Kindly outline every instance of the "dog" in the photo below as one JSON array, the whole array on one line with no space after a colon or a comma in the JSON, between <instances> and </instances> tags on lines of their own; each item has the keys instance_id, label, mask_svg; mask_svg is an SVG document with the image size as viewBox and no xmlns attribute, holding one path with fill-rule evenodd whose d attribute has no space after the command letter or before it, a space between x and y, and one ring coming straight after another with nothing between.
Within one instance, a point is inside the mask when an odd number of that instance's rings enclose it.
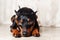
<instances>
[{"instance_id":1,"label":"dog","mask_svg":"<svg viewBox=\"0 0 60 40\"><path fill-rule=\"evenodd\" d=\"M40 36L39 27L37 19L38 18L36 14L37 12L38 11L35 12L30 8L25 7L21 8L19 6L19 10L17 11L15 10L16 15L13 15L11 18L12 25L10 26L10 30L13 36L16 37L27 37L32 36L39 37Z\"/></svg>"}]
</instances>

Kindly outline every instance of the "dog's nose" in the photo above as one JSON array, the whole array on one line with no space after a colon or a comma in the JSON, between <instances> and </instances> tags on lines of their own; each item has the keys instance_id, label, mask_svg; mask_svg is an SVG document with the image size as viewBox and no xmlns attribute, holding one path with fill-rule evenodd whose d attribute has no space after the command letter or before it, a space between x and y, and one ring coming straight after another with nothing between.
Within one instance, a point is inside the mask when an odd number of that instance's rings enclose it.
<instances>
[{"instance_id":1,"label":"dog's nose","mask_svg":"<svg viewBox=\"0 0 60 40\"><path fill-rule=\"evenodd\" d=\"M27 36L27 32L25 30L23 33L23 36Z\"/></svg>"}]
</instances>

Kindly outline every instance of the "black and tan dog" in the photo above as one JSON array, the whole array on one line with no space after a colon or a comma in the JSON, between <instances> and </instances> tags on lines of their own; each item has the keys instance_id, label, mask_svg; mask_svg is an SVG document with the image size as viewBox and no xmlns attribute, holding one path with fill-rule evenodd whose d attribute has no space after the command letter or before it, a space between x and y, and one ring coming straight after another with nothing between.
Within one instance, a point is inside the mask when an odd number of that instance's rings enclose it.
<instances>
[{"instance_id":1,"label":"black and tan dog","mask_svg":"<svg viewBox=\"0 0 60 40\"><path fill-rule=\"evenodd\" d=\"M11 17L12 25L10 26L11 30L12 33L14 37L21 37L22 36L27 37L32 36L39 37L40 36L39 27L37 20L37 17L36 12L38 11L35 12L30 8L25 7L21 8L19 6L19 10L17 11L15 10L16 15L14 15Z\"/></svg>"}]
</instances>

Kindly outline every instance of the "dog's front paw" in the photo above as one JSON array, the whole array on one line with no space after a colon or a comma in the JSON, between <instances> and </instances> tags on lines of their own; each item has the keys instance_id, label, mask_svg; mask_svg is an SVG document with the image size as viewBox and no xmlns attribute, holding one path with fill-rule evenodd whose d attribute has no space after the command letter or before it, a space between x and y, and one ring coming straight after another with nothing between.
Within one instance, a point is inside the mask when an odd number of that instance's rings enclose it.
<instances>
[{"instance_id":1,"label":"dog's front paw","mask_svg":"<svg viewBox=\"0 0 60 40\"><path fill-rule=\"evenodd\" d=\"M13 36L17 38L20 37L21 37L20 33L17 29L13 29L11 30L13 35Z\"/></svg>"},{"instance_id":2,"label":"dog's front paw","mask_svg":"<svg viewBox=\"0 0 60 40\"><path fill-rule=\"evenodd\" d=\"M17 34L13 37L18 38L22 37L21 36L21 34Z\"/></svg>"},{"instance_id":3,"label":"dog's front paw","mask_svg":"<svg viewBox=\"0 0 60 40\"><path fill-rule=\"evenodd\" d=\"M38 29L35 29L34 31L33 29L32 36L39 37L40 36L40 32L39 34Z\"/></svg>"}]
</instances>

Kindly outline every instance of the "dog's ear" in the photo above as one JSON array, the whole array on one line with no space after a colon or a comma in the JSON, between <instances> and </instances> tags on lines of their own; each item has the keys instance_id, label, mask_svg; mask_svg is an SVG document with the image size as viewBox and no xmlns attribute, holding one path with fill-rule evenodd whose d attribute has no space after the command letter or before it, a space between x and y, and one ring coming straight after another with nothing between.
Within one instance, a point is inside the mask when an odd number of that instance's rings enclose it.
<instances>
[{"instance_id":1,"label":"dog's ear","mask_svg":"<svg viewBox=\"0 0 60 40\"><path fill-rule=\"evenodd\" d=\"M33 12L36 14L37 12L38 11Z\"/></svg>"},{"instance_id":2,"label":"dog's ear","mask_svg":"<svg viewBox=\"0 0 60 40\"><path fill-rule=\"evenodd\" d=\"M16 9L15 11L14 9L15 13L17 13Z\"/></svg>"},{"instance_id":3,"label":"dog's ear","mask_svg":"<svg viewBox=\"0 0 60 40\"><path fill-rule=\"evenodd\" d=\"M17 16L18 14L19 16L18 11L14 10Z\"/></svg>"},{"instance_id":4,"label":"dog's ear","mask_svg":"<svg viewBox=\"0 0 60 40\"><path fill-rule=\"evenodd\" d=\"M18 6L19 8L20 10L20 6Z\"/></svg>"},{"instance_id":5,"label":"dog's ear","mask_svg":"<svg viewBox=\"0 0 60 40\"><path fill-rule=\"evenodd\" d=\"M17 16L18 14L19 16L18 11L14 10Z\"/></svg>"},{"instance_id":6,"label":"dog's ear","mask_svg":"<svg viewBox=\"0 0 60 40\"><path fill-rule=\"evenodd\" d=\"M16 15L19 16L20 15L18 11L15 10Z\"/></svg>"},{"instance_id":7,"label":"dog's ear","mask_svg":"<svg viewBox=\"0 0 60 40\"><path fill-rule=\"evenodd\" d=\"M37 13L37 11L31 13L33 14L33 15Z\"/></svg>"}]
</instances>

